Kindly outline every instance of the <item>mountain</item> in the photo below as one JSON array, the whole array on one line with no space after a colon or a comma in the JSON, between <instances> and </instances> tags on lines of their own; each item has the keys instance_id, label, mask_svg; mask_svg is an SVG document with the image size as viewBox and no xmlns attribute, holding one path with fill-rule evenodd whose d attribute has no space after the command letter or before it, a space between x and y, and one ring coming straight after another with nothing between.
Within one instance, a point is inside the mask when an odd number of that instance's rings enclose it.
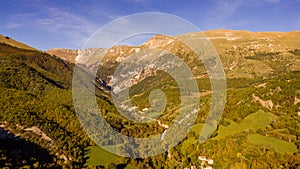
<instances>
[{"instance_id":1,"label":"mountain","mask_svg":"<svg viewBox=\"0 0 300 169\"><path fill-rule=\"evenodd\" d=\"M84 65L89 70L98 69L98 77L111 86L111 78L117 67L122 62L128 57L136 54L141 55L141 52L154 49L165 50L177 55L183 59L191 69L194 74L197 78L207 77L206 71L204 66L201 62L186 45L178 40L180 38L188 39L205 35L213 45L219 55L223 65L225 73L227 78L233 78L254 79L281 75L293 71L300 71L299 55L300 45L299 39L300 35L300 31L286 32L255 32L245 31L223 30L214 30L201 33L189 33L175 37L171 37L163 35L155 35L143 44L136 46L126 46L124 45L114 46L108 49L87 49L81 51L62 49L53 49L56 51L55 55L74 63L76 53L80 56L84 56L84 61L82 60L80 64ZM137 79L131 84L137 84L144 79L154 74L153 72L146 70L141 78ZM100 64L100 60L94 57L99 55L104 55ZM66 53L70 54L71 58L67 60Z\"/></svg>"},{"instance_id":2,"label":"mountain","mask_svg":"<svg viewBox=\"0 0 300 169\"><path fill-rule=\"evenodd\" d=\"M68 61L72 63L75 63L76 56L78 55L78 50L65 49L61 48L52 48L54 49L50 49L46 51L45 52L51 55L57 56L58 57L64 60Z\"/></svg>"},{"instance_id":3,"label":"mountain","mask_svg":"<svg viewBox=\"0 0 300 169\"><path fill-rule=\"evenodd\" d=\"M226 72L227 77L250 78L267 75L277 75L286 72L299 70L299 57L292 51L298 51L300 47L299 37L300 33L299 31L289 32L259 32L239 31L219 30L214 31L203 32L211 41L219 54ZM280 68L279 65L283 65Z\"/></svg>"},{"instance_id":4,"label":"mountain","mask_svg":"<svg viewBox=\"0 0 300 169\"><path fill-rule=\"evenodd\" d=\"M286 32L255 32L245 31L223 30L212 30L203 32L204 35L210 40L220 56L227 77L234 78L254 78L258 76L270 75L285 72L300 70L299 65L299 59L296 53L300 48L300 44L299 39L300 35L300 31ZM104 70L111 70L112 72L109 73L105 72L105 76L101 75L105 80L109 80L105 77L112 75L114 68L127 57L133 54L143 50L157 48L169 51L176 53L181 52L180 55L190 52L188 48L183 48L174 38L162 35L156 35L143 44L138 46L115 46L109 49L107 49L101 64ZM73 63L78 53L76 50L60 49L52 49L47 52ZM201 35L198 33L189 33L184 35L179 35L188 38ZM91 66L100 62L96 62L91 61L86 62ZM283 67L279 67L277 63L281 62L279 65L286 65ZM191 62L191 60L186 60Z\"/></svg>"},{"instance_id":5,"label":"mountain","mask_svg":"<svg viewBox=\"0 0 300 169\"><path fill-rule=\"evenodd\" d=\"M292 32L258 32L223 30L214 30L203 32L210 40L218 52L225 70L227 87L226 103L222 117L215 132L204 142L200 142L201 130L206 127L205 121L210 110L212 89L205 68L189 48L176 39L179 37L188 39L198 36L197 32L172 37L161 35L156 35L140 46L115 46L108 49L88 49L84 50L54 49L44 52L36 50L30 50L5 43L0 43L0 94L0 168L138 168L164 168L212 166L214 168L299 168L300 95L300 33L296 31ZM191 95L199 95L201 106L194 124L187 135L176 146L161 154L145 158L135 158L121 157L108 152L95 144L87 135L78 120L73 103L72 92L72 81L75 59L77 55L86 57L81 59L77 68L86 68L87 80L81 83L95 86L96 99L101 114L107 122L114 130L127 136L143 138L158 134L163 137L163 133L175 122L181 106L180 91L176 81L169 75L162 71L156 71L151 67L145 66L145 71L130 69L136 66L134 62L125 62L130 55L137 59L143 55L155 56L155 51L151 54L141 52L146 51L153 51L158 48L174 53L190 67L200 91ZM129 94L130 98L123 103L130 101L134 107L122 106L127 114L121 114L112 101L111 94L116 86L111 86L112 75L120 64L128 74L135 74L133 81L125 81L116 85L121 87L126 83L130 84ZM87 112L83 118L89 122L87 126L99 126L99 122L92 119L99 114ZM166 101L155 99L155 89L159 89L164 92ZM152 120L142 123L128 119L127 117L146 117ZM165 106L165 110L160 114L151 108L157 103ZM106 134L105 144L110 148L117 141ZM177 64L165 59L159 66L169 66ZM95 56L103 54L105 54L102 63ZM92 70L97 70L96 77L89 74ZM156 63L152 56L148 58L150 62ZM169 54L162 53L167 59ZM136 142L133 146L139 146Z\"/></svg>"},{"instance_id":6,"label":"mountain","mask_svg":"<svg viewBox=\"0 0 300 169\"><path fill-rule=\"evenodd\" d=\"M2 43L10 45L18 48L32 50L38 50L30 46L15 40L8 36L4 36L0 34L0 43Z\"/></svg>"}]
</instances>

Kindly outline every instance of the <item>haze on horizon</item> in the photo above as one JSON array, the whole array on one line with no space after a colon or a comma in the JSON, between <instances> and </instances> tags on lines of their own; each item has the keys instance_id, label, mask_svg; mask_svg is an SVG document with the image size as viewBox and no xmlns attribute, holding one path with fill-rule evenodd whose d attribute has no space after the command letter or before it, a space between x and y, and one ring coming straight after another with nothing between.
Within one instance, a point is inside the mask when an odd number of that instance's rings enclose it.
<instances>
[{"instance_id":1,"label":"haze on horizon","mask_svg":"<svg viewBox=\"0 0 300 169\"><path fill-rule=\"evenodd\" d=\"M161 12L176 15L185 19L193 23L201 30L224 29L257 31L280 31L287 32L295 30L300 30L300 0L260 0L227 0L218 0L200 1L194 0L186 2L177 0L178 1L167 0L163 1L145 0L127 0L97 1L95 0L87 2L82 0L74 2L69 0L62 1L21 0L23 1L12 0L10 1L0 1L1 21L0 34L8 36L42 50L46 50L52 48L66 48L77 49L81 48L89 37L100 28L113 20L126 15L143 12Z\"/></svg>"}]
</instances>

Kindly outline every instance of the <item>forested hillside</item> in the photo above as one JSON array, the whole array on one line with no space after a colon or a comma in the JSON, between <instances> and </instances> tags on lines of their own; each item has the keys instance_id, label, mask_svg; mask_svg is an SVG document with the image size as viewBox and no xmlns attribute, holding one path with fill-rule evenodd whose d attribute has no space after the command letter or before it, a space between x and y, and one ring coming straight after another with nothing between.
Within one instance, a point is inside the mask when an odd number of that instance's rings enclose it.
<instances>
[{"instance_id":1,"label":"forested hillside","mask_svg":"<svg viewBox=\"0 0 300 169\"><path fill-rule=\"evenodd\" d=\"M72 69L73 65L44 53L37 51L16 48L5 44L0 44L1 80L0 84L1 96L0 102L1 142L1 161L0 165L3 167L22 167L30 166L35 168L46 167L79 166L83 166L84 162L84 147L89 146L89 141L82 130L77 120L72 103L71 93L70 86L71 88Z\"/></svg>"}]
</instances>

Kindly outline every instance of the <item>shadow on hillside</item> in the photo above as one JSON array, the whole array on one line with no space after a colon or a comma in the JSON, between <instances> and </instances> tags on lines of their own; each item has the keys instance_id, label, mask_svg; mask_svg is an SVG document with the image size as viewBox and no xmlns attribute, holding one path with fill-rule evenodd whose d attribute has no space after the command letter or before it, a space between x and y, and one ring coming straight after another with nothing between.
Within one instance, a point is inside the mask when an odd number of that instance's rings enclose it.
<instances>
[{"instance_id":1,"label":"shadow on hillside","mask_svg":"<svg viewBox=\"0 0 300 169\"><path fill-rule=\"evenodd\" d=\"M47 167L50 164L55 164L53 160L53 156L49 154L49 152L45 149L36 144L30 142L18 136L17 136L2 128L0 128L0 155L3 157L0 161L0 166L4 166L8 164L9 164L14 167L19 167L27 165L32 166L34 162L35 163L38 162L40 167L41 166L45 166L45 163Z\"/></svg>"}]
</instances>

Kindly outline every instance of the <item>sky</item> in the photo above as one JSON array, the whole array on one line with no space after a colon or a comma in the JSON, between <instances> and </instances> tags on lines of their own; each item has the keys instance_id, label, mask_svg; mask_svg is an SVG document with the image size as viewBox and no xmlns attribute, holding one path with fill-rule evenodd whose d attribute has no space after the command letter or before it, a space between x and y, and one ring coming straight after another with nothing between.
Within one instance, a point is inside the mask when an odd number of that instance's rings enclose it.
<instances>
[{"instance_id":1,"label":"sky","mask_svg":"<svg viewBox=\"0 0 300 169\"><path fill-rule=\"evenodd\" d=\"M280 31L287 32L295 30L300 30L300 0L191 0L187 1L181 0L0 0L0 34L10 37L41 50L46 50L52 48L62 48L79 49L83 46L90 36L102 27L114 20L127 15L144 12L160 12L175 15L189 21L203 31L217 29L247 30L256 32L267 31Z\"/></svg>"}]
</instances>

